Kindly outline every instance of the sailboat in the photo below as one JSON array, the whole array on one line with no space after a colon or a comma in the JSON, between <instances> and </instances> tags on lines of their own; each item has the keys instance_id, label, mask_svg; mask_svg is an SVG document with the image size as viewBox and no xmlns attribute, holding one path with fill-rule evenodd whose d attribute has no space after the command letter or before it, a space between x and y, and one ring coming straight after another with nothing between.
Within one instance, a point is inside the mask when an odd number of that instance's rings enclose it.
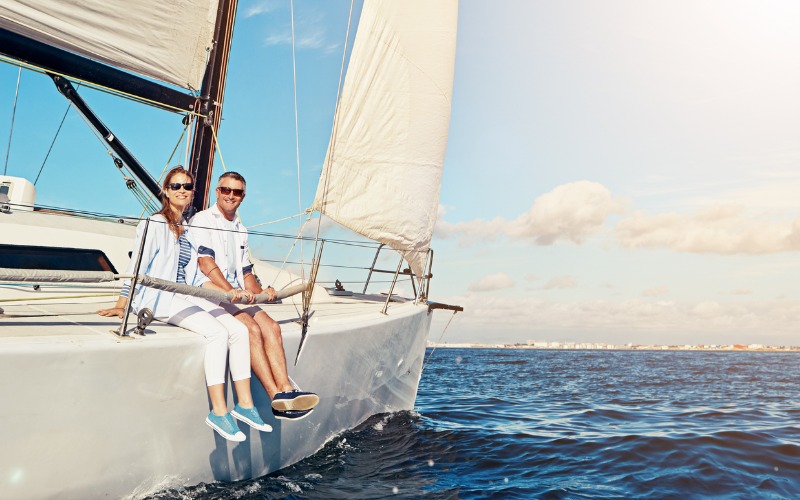
<instances>
[{"instance_id":1,"label":"sailboat","mask_svg":"<svg viewBox=\"0 0 800 500\"><path fill-rule=\"evenodd\" d=\"M341 292L254 258L256 275L280 290L302 281L302 293L265 308L281 324L291 378L300 386L311 388L322 398L315 411L301 422L285 422L266 417L275 430L267 434L244 429L246 442L229 443L205 426L202 416L209 410L203 372L204 338L181 328L133 317L120 322L94 314L114 300L120 288L119 272L128 265L135 228L129 219L36 206L36 189L28 179L0 175L0 394L4 402L0 410L0 498L53 498L140 497L168 487L251 478L278 470L315 453L330 439L376 414L413 409L434 308L460 309L429 301L433 257L430 242L436 217L450 114L457 14L457 0L365 0L337 109L327 153L312 210L376 242L377 248L363 289ZM206 208L223 111L227 66L237 8L236 0L13 0L0 4L0 52L6 60L46 74L102 138L144 200L158 196L159 183L83 100L75 82L185 115L193 133L188 167L196 177L195 209ZM387 293L367 291L370 278L383 271L393 278ZM379 270L378 251L399 253L397 268ZM253 393L262 415L269 416L269 399L253 378ZM394 283L406 276L414 289L408 298L393 295ZM324 240L317 238L312 269L326 258ZM248 184L268 181L250 178Z\"/></svg>"}]
</instances>

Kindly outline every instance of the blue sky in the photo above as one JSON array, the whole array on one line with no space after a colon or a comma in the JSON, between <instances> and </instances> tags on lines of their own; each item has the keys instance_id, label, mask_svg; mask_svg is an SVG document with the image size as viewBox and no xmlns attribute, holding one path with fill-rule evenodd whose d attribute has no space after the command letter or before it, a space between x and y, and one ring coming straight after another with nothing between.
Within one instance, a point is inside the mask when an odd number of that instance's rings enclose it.
<instances>
[{"instance_id":1,"label":"blue sky","mask_svg":"<svg viewBox=\"0 0 800 500\"><path fill-rule=\"evenodd\" d=\"M431 299L466 306L447 331L445 341L507 342L532 339L677 344L759 343L796 345L800 311L799 281L800 217L797 200L800 189L800 5L790 1L496 1L461 0L451 127L434 247L436 252ZM250 225L295 215L311 203L327 145L347 21L348 2L296 0L295 5L301 186L301 203L298 207L288 1L241 1L220 140L225 165L242 173L251 181L241 217ZM127 214L139 213L104 150L77 115L70 112L37 187L39 203ZM24 71L7 173L34 179L67 104L45 77ZM180 119L164 112L142 109L87 89L86 99L156 176L160 173L181 133ZM4 161L17 69L4 64L0 68L0 153ZM284 248L260 247L268 258L284 258ZM430 337L437 339L448 316L439 314ZM297 219L266 230L293 233Z\"/></svg>"}]
</instances>

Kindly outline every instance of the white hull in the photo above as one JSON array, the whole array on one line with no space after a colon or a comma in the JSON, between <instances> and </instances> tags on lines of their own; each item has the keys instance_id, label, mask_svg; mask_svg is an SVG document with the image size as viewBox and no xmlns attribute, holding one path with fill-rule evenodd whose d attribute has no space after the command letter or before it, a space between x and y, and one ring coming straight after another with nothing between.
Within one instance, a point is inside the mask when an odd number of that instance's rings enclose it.
<instances>
[{"instance_id":1,"label":"white hull","mask_svg":"<svg viewBox=\"0 0 800 500\"><path fill-rule=\"evenodd\" d=\"M315 306L304 350L297 367L292 365L301 336L295 304L269 305L267 311L282 323L289 374L301 387L318 392L321 400L315 411L302 421L290 422L273 419L265 392L253 377L253 394L262 416L275 430L261 434L241 425L248 439L242 443L227 442L203 423L209 409L203 366L205 338L180 328L153 323L145 336L122 341L108 331L120 323L92 313L115 298L57 298L41 300L43 291L0 286L4 315L0 315L0 444L0 498L81 498L142 496L166 487L256 477L287 466L317 452L330 438L378 413L413 409L430 325L428 307L407 302L392 302L385 316L381 311L383 297L325 297ZM8 230L18 214L0 215L0 231ZM88 247L93 240L84 234L82 239ZM25 300L7 301L10 294Z\"/></svg>"}]
</instances>

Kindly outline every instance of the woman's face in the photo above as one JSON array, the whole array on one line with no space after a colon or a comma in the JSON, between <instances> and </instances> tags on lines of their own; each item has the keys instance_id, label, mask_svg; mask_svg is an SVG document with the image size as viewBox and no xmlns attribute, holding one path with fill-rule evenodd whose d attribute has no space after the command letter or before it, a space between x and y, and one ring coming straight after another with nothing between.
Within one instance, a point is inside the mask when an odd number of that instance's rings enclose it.
<instances>
[{"instance_id":1,"label":"woman's face","mask_svg":"<svg viewBox=\"0 0 800 500\"><path fill-rule=\"evenodd\" d=\"M167 184L165 192L169 202L170 206L182 213L191 202L193 194L194 187L190 177L179 172L172 175Z\"/></svg>"}]
</instances>

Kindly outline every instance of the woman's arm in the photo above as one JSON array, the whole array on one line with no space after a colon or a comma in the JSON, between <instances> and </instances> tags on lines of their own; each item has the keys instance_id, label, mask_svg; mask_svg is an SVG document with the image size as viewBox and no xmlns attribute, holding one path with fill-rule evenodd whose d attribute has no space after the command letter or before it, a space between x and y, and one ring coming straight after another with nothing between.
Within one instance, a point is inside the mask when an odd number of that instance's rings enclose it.
<instances>
[{"instance_id":1,"label":"woman's arm","mask_svg":"<svg viewBox=\"0 0 800 500\"><path fill-rule=\"evenodd\" d=\"M116 316L122 319L127 302L128 298L120 295L114 307L106 309L101 309L97 311L97 314L107 317L111 317Z\"/></svg>"}]
</instances>

